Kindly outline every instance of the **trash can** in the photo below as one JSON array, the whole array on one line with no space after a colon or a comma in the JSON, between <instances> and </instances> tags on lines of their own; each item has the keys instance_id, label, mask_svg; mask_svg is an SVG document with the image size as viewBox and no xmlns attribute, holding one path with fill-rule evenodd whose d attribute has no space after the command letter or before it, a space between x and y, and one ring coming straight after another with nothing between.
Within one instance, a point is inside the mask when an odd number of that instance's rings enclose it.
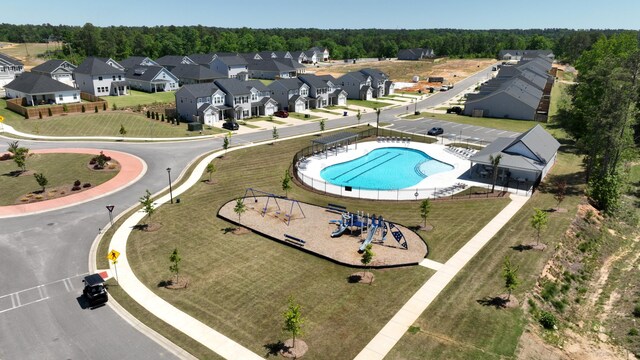
<instances>
[{"instance_id":1,"label":"trash can","mask_svg":"<svg viewBox=\"0 0 640 360\"><path fill-rule=\"evenodd\" d=\"M347 110L346 112L345 110L343 113L343 116L347 116L348 114Z\"/></svg>"}]
</instances>

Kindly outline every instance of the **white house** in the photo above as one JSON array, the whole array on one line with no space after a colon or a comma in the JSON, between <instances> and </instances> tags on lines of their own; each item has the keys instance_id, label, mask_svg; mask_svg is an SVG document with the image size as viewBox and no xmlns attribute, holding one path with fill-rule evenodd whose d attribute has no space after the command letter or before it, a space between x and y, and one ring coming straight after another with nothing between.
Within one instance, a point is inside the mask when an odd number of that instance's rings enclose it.
<instances>
[{"instance_id":1,"label":"white house","mask_svg":"<svg viewBox=\"0 0 640 360\"><path fill-rule=\"evenodd\" d=\"M128 87L125 75L124 70L115 67L95 57L88 57L83 63L78 66L74 72L77 87L82 91L97 96L118 96L128 94Z\"/></svg>"},{"instance_id":2,"label":"white house","mask_svg":"<svg viewBox=\"0 0 640 360\"><path fill-rule=\"evenodd\" d=\"M61 82L54 80L49 76L30 72L26 72L11 82L5 85L6 98L25 98L28 106L47 104L55 104L78 103L81 101L80 94L80 90L74 88Z\"/></svg>"},{"instance_id":3,"label":"white house","mask_svg":"<svg viewBox=\"0 0 640 360\"><path fill-rule=\"evenodd\" d=\"M59 60L53 59L48 61L33 68L32 68L31 72L49 76L53 79L61 82L70 86L75 87L75 82L73 78L73 73L77 66L68 62L64 60Z\"/></svg>"},{"instance_id":4,"label":"white house","mask_svg":"<svg viewBox=\"0 0 640 360\"><path fill-rule=\"evenodd\" d=\"M216 56L213 60L210 68L213 70L227 75L228 78L236 78L240 72L248 72L248 63L243 57L236 55L230 56Z\"/></svg>"},{"instance_id":5,"label":"white house","mask_svg":"<svg viewBox=\"0 0 640 360\"><path fill-rule=\"evenodd\" d=\"M268 87L271 92L271 97L278 102L280 109L292 112L302 112L309 108L310 101L309 96L310 88L307 84L296 78L291 79L283 79L277 80L268 85Z\"/></svg>"},{"instance_id":6,"label":"white house","mask_svg":"<svg viewBox=\"0 0 640 360\"><path fill-rule=\"evenodd\" d=\"M23 73L24 69L23 63L16 59L10 56L0 53L0 88L6 84L14 80L18 76Z\"/></svg>"},{"instance_id":7,"label":"white house","mask_svg":"<svg viewBox=\"0 0 640 360\"><path fill-rule=\"evenodd\" d=\"M130 88L152 93L153 92L173 91L178 89L179 78L162 66L137 66L127 70L125 77Z\"/></svg>"}]
</instances>

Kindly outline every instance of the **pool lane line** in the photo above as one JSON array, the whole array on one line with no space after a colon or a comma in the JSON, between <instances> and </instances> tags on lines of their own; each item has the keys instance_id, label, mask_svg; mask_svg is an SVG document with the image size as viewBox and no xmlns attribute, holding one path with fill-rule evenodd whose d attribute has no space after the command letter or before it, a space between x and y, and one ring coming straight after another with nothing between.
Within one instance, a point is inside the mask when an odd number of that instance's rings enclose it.
<instances>
[{"instance_id":1,"label":"pool lane line","mask_svg":"<svg viewBox=\"0 0 640 360\"><path fill-rule=\"evenodd\" d=\"M332 178L332 180L335 180L344 175L352 171L368 164L374 161L389 154L390 152L388 151L383 154L362 164L355 167Z\"/></svg>"},{"instance_id":2,"label":"pool lane line","mask_svg":"<svg viewBox=\"0 0 640 360\"><path fill-rule=\"evenodd\" d=\"M388 162L402 155L403 154L397 154L391 158L380 163L376 165L371 168L366 170L355 176L346 181L347 183L356 178Z\"/></svg>"}]
</instances>

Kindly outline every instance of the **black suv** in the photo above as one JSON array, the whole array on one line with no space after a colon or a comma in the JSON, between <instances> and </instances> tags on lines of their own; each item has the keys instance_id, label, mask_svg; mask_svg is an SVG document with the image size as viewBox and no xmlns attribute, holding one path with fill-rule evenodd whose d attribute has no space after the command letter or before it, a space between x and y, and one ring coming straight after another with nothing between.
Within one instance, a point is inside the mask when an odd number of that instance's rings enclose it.
<instances>
[{"instance_id":1,"label":"black suv","mask_svg":"<svg viewBox=\"0 0 640 360\"><path fill-rule=\"evenodd\" d=\"M454 106L452 107L447 109L446 112L448 114L454 113L460 115L462 112L463 111L461 107L459 106Z\"/></svg>"},{"instance_id":2,"label":"black suv","mask_svg":"<svg viewBox=\"0 0 640 360\"><path fill-rule=\"evenodd\" d=\"M98 274L93 274L85 277L83 281L85 285L83 291L83 295L87 300L90 306L94 306L102 304L108 302L108 294L106 290L106 285L103 278Z\"/></svg>"},{"instance_id":3,"label":"black suv","mask_svg":"<svg viewBox=\"0 0 640 360\"><path fill-rule=\"evenodd\" d=\"M224 122L222 126L224 129L231 130L237 130L239 129L239 125L237 122L233 121L226 121L228 122Z\"/></svg>"},{"instance_id":4,"label":"black suv","mask_svg":"<svg viewBox=\"0 0 640 360\"><path fill-rule=\"evenodd\" d=\"M427 134L431 136L435 136L443 134L444 131L443 128L438 127L434 127L430 129Z\"/></svg>"}]
</instances>

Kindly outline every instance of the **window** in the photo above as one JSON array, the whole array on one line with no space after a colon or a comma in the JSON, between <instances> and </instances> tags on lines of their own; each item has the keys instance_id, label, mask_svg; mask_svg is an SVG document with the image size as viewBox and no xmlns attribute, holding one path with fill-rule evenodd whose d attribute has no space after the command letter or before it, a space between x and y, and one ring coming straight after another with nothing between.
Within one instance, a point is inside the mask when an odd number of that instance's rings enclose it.
<instances>
[{"instance_id":1,"label":"window","mask_svg":"<svg viewBox=\"0 0 640 360\"><path fill-rule=\"evenodd\" d=\"M61 94L59 94L59 101L63 101L64 99L63 100L63 95Z\"/></svg>"},{"instance_id":2,"label":"window","mask_svg":"<svg viewBox=\"0 0 640 360\"><path fill-rule=\"evenodd\" d=\"M257 101L257 95L256 93L252 93L251 96L251 100L253 101Z\"/></svg>"},{"instance_id":3,"label":"window","mask_svg":"<svg viewBox=\"0 0 640 360\"><path fill-rule=\"evenodd\" d=\"M73 95L73 99L76 100L77 100L77 95L79 94L75 93Z\"/></svg>"},{"instance_id":4,"label":"window","mask_svg":"<svg viewBox=\"0 0 640 360\"><path fill-rule=\"evenodd\" d=\"M118 80L121 80L122 79L120 74L119 76L118 74Z\"/></svg>"},{"instance_id":5,"label":"window","mask_svg":"<svg viewBox=\"0 0 640 360\"><path fill-rule=\"evenodd\" d=\"M102 75L101 77L100 75L98 78L99 81L102 81L103 79Z\"/></svg>"},{"instance_id":6,"label":"window","mask_svg":"<svg viewBox=\"0 0 640 360\"><path fill-rule=\"evenodd\" d=\"M112 77L113 82L114 81L116 80L116 76L114 74Z\"/></svg>"}]
</instances>

